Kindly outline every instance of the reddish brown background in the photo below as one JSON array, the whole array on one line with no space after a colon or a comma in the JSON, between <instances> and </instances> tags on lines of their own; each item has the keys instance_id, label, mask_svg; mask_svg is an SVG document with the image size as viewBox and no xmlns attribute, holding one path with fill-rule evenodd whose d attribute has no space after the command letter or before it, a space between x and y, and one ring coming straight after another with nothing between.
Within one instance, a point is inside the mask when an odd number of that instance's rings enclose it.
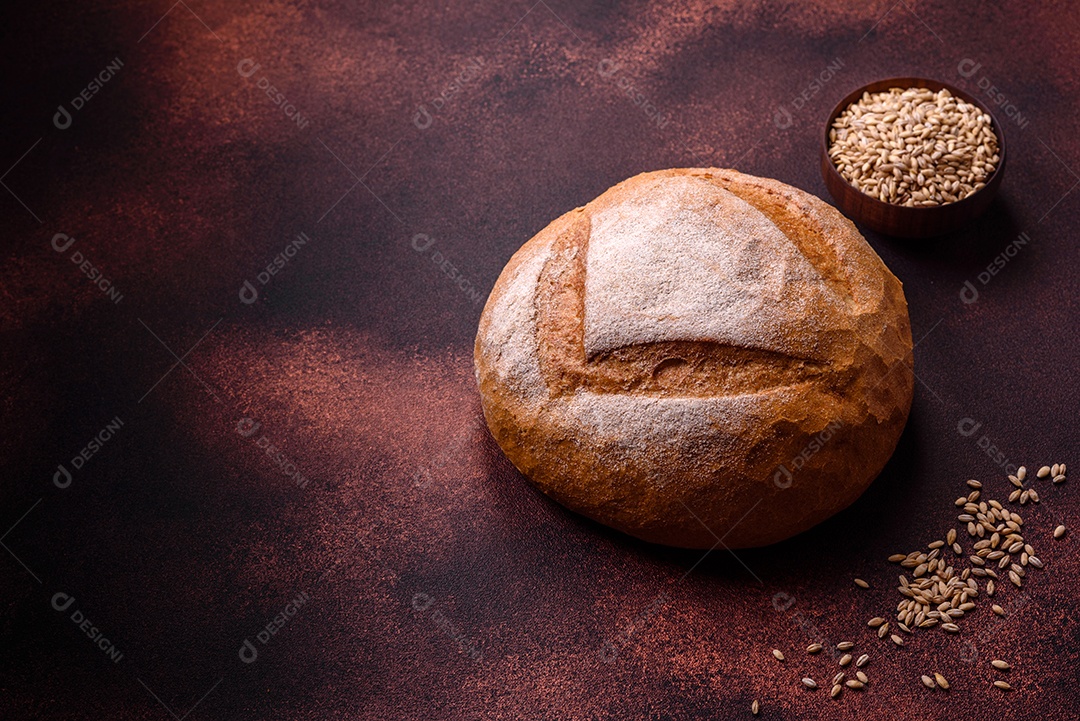
<instances>
[{"instance_id":1,"label":"reddish brown background","mask_svg":"<svg viewBox=\"0 0 1080 721\"><path fill-rule=\"evenodd\" d=\"M1004 471L975 444L985 434L1012 463L1079 462L1076 385L1078 191L1078 11L1071 2L937 3L886 0L825 5L742 2L226 2L26 4L5 8L3 152L0 382L2 393L0 533L0 717L14 719L430 719L743 718L756 697L766 718L1074 719L1079 715L1076 539L1046 540L1058 521L1080 526L1074 481L1048 491L1026 517L1047 571L1030 575L1023 596L1002 590L1009 617L998 622L984 609L965 620L961 638L921 633L900 651L872 637L862 623L896 604L884 558L944 535L961 482L973 474L1003 497ZM500 455L480 421L470 351L480 307L431 260L439 252L484 297L513 250L550 220L636 172L675 166L728 165L825 195L816 156L821 121L835 100L863 81L910 73L960 83L961 60L982 64L967 84L993 83L1026 120L1005 120L1011 158L1000 198L985 217L958 236L913 244L867 236L907 288L920 378L910 422L892 463L853 509L778 548L707 555L646 546L572 515L535 492ZM835 702L797 687L800 675L830 678L834 664L796 651L816 638L852 638L871 655L871 689ZM113 664L49 599L63 591L124 654ZM301 231L312 238L248 306L237 293ZM49 242L61 232L124 294L115 305ZM114 416L125 425L61 490L51 479ZM115 57L124 67L59 131L51 117ZM256 444L265 435L311 482L299 489ZM1031 240L984 286L976 276L1022 232ZM1012 695L993 690L987 660L998 655L1014 662ZM264 646L255 637L301 591L310 598ZM310 121L300 129L257 86L264 76ZM950 694L923 690L917 676L937 669L953 682ZM439 109L432 103L471 61L480 66ZM668 121L654 124L619 83L650 100ZM238 660L244 638L260 649L255 664ZM838 60L843 66L816 92L810 84ZM975 304L959 299L965 279L981 291ZM243 417L262 423L251 438L236 432ZM983 424L971 438L956 431L964 417ZM420 104L433 115L425 130L412 122ZM261 65L249 79L236 71L244 58ZM784 667L767 656L774 645L790 652ZM791 111L790 128L773 123L779 107ZM867 593L851 586L853 573L875 584ZM418 233L432 240L422 253L411 244Z\"/></svg>"}]
</instances>

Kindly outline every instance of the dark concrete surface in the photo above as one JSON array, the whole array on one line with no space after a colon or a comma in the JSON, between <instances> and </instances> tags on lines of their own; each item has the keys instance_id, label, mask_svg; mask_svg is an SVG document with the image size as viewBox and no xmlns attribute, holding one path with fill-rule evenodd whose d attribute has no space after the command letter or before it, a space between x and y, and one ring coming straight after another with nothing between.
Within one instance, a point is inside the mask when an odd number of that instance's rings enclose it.
<instances>
[{"instance_id":1,"label":"dark concrete surface","mask_svg":"<svg viewBox=\"0 0 1080 721\"><path fill-rule=\"evenodd\" d=\"M1041 488L1042 503L1024 508L1027 534L1047 566L998 594L1009 615L996 619L981 602L957 637L921 632L899 650L873 636L864 621L895 608L895 569L883 560L945 535L964 479L982 478L991 497L1005 497L1007 464L1077 463L1077 230L1080 224L1077 58L1080 12L1072 2L933 3L892 0L827 4L626 2L387 3L169 1L7 4L4 13L0 313L0 717L7 719L726 719L747 717L756 697L766 719L1076 719L1080 714L1076 539L1049 540L1056 523L1080 524L1074 481ZM725 166L781 180L825 197L816 155L823 116L853 86L906 73L965 83L1000 106L1010 149L1008 176L990 212L959 235L917 243L867 236L907 289L919 381L910 423L887 470L852 508L805 535L770 549L706 554L649 547L572 515L533 490L501 455L483 426L471 370L471 346L482 302L511 253L549 221L636 172L675 166ZM801 675L830 679L836 663L798 651L816 638L853 640L870 656L871 688L834 701L798 686ZM991 657L1011 660L1011 695L992 689ZM953 689L929 693L918 676L939 670ZM789 653L783 666L768 656L774 646ZM979 296L964 303L965 281Z\"/></svg>"}]
</instances>

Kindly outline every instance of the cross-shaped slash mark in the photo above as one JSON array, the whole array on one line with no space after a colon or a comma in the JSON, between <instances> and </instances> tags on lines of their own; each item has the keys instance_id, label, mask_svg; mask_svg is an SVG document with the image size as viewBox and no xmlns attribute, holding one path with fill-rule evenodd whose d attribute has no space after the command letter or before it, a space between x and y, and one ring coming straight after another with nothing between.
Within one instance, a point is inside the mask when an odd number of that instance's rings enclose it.
<instances>
[{"instance_id":1,"label":"cross-shaped slash mark","mask_svg":"<svg viewBox=\"0 0 1080 721\"><path fill-rule=\"evenodd\" d=\"M138 403L141 403L177 366L182 365L190 372L192 376L198 380L216 401L220 402L220 399L210 386L197 375L191 367L184 363L184 359L216 328L223 318L219 318L210 329L207 330L200 339L193 344L182 356L177 356L167 344L143 322L140 317L139 321L143 326L176 360L176 361L162 377L139 399Z\"/></svg>"}]
</instances>

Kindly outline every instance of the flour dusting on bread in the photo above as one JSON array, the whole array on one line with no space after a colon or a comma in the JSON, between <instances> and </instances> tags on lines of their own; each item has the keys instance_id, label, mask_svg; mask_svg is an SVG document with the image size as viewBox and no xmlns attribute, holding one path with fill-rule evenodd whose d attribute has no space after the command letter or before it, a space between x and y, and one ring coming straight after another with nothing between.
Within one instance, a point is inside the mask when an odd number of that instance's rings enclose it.
<instances>
[{"instance_id":1,"label":"flour dusting on bread","mask_svg":"<svg viewBox=\"0 0 1080 721\"><path fill-rule=\"evenodd\" d=\"M500 294L493 293L489 302L491 310L485 309L486 331L478 336L481 354L491 359L492 368L499 379L506 387L523 401L532 401L546 395L546 388L540 370L537 354L536 329L537 309L534 302L539 275L550 258L550 241L536 246L517 266L509 277L499 280L503 284Z\"/></svg>"},{"instance_id":2,"label":"flour dusting on bread","mask_svg":"<svg viewBox=\"0 0 1080 721\"><path fill-rule=\"evenodd\" d=\"M589 237L584 295L585 306L584 345L587 357L631 345L667 341L713 341L729 345L802 355L817 347L816 334L837 328L845 308L821 276L770 218L744 200L704 178L679 175L617 189L614 201L591 213L592 229ZM793 328L790 318L797 313L801 322Z\"/></svg>"},{"instance_id":3,"label":"flour dusting on bread","mask_svg":"<svg viewBox=\"0 0 1080 721\"><path fill-rule=\"evenodd\" d=\"M683 547L711 548L721 534L728 548L766 545L801 532L849 505L864 491L891 455L906 422L914 386L911 333L902 286L848 220L818 198L779 182L719 168L661 170L629 179L549 224L517 252L502 273L482 313L475 349L477 376L485 418L497 442L516 467L544 492L575 511L644 540Z\"/></svg>"}]
</instances>

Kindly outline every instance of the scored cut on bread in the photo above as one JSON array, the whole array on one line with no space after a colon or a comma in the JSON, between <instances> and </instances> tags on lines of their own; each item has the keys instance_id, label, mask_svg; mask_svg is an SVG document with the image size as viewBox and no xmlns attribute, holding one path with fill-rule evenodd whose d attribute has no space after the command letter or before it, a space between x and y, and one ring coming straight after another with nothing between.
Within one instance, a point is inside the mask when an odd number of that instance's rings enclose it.
<instances>
[{"instance_id":1,"label":"scored cut on bread","mask_svg":"<svg viewBox=\"0 0 1080 721\"><path fill-rule=\"evenodd\" d=\"M909 413L914 383L910 326L901 285L849 221L815 196L779 182L720 169L674 169L642 174L616 185L591 202L558 218L524 245L506 265L482 312L475 348L475 366L485 418L497 442L516 467L545 493L579 513L647 541L693 548L760 546L787 538L810 527L854 502L892 455Z\"/></svg>"}]
</instances>

